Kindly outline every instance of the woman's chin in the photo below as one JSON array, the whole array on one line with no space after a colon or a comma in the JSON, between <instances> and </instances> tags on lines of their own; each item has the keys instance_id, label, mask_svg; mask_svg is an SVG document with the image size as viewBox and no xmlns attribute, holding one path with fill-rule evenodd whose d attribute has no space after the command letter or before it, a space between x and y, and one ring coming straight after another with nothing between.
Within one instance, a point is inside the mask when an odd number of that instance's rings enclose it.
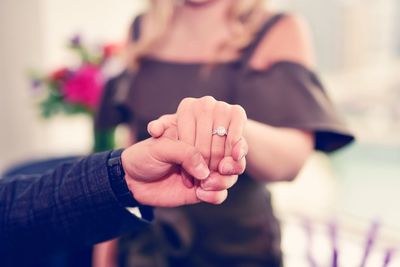
<instances>
[{"instance_id":1,"label":"woman's chin","mask_svg":"<svg viewBox=\"0 0 400 267\"><path fill-rule=\"evenodd\" d=\"M185 0L184 3L186 4L198 6L206 5L210 3L218 1L219 0Z\"/></svg>"}]
</instances>

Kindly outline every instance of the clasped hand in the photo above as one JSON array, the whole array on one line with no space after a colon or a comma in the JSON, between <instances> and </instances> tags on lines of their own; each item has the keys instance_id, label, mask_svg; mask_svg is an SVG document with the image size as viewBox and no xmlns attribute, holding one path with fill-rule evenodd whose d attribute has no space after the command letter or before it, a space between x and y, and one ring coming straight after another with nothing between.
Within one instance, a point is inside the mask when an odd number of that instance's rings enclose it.
<instances>
[{"instance_id":1,"label":"clasped hand","mask_svg":"<svg viewBox=\"0 0 400 267\"><path fill-rule=\"evenodd\" d=\"M246 114L243 108L237 105L232 105L216 100L212 97L207 96L200 98L186 98L181 101L175 114L165 115L156 120L149 123L148 132L153 137L125 150L122 156L122 160L126 174L126 179L129 187L138 201L147 205L167 207L173 207L188 204L194 204L202 201L214 204L221 204L227 197L229 188L235 184L239 174L244 172L246 165L246 158L248 147L243 135L244 126L247 120Z\"/></svg>"}]
</instances>

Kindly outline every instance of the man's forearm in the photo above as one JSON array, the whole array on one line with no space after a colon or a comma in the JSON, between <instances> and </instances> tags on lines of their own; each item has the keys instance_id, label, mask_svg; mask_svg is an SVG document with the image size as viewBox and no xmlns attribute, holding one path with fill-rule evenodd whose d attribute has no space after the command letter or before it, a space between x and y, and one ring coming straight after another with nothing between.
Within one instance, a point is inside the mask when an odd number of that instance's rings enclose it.
<instances>
[{"instance_id":1,"label":"man's forearm","mask_svg":"<svg viewBox=\"0 0 400 267\"><path fill-rule=\"evenodd\" d=\"M106 240L124 233L133 231L146 226L146 223L133 216L122 207L113 193L108 176L106 164L109 154L108 152L84 158L74 163L63 165L53 171L41 176L23 176L4 179L0 180L0 251L12 250L19 247L31 244L35 247L53 248L80 245L87 245Z\"/></svg>"}]
</instances>

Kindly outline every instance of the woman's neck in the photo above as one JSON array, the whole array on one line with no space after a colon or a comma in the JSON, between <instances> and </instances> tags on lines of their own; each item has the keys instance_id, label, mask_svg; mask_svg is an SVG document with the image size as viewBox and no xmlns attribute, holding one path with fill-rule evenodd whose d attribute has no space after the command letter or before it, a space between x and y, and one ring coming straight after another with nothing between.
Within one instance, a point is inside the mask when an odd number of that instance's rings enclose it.
<instances>
[{"instance_id":1,"label":"woman's neck","mask_svg":"<svg viewBox=\"0 0 400 267\"><path fill-rule=\"evenodd\" d=\"M210 35L210 34L215 35L216 32L227 31L227 15L229 8L232 4L232 0L215 0L209 3L201 4L192 5L194 4L183 4L182 6L177 8L176 14L174 20L174 27L177 31L186 33L192 36L201 36L206 37Z\"/></svg>"},{"instance_id":2,"label":"woman's neck","mask_svg":"<svg viewBox=\"0 0 400 267\"><path fill-rule=\"evenodd\" d=\"M202 5L197 5L185 4L177 8L169 31L163 40L155 50L153 56L178 60L185 61L208 61L215 57L215 52L221 44L231 37L227 15L233 0L216 0ZM236 54L229 51L225 51L227 55L221 56L222 60L236 58Z\"/></svg>"}]
</instances>

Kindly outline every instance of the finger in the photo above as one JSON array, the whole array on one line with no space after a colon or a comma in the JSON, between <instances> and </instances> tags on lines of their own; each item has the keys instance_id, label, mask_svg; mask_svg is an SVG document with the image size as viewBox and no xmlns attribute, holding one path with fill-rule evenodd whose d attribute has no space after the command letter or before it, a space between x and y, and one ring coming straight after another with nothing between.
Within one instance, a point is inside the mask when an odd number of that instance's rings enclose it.
<instances>
[{"instance_id":1,"label":"finger","mask_svg":"<svg viewBox=\"0 0 400 267\"><path fill-rule=\"evenodd\" d=\"M176 126L171 126L167 128L166 128L162 136L163 137L164 137L174 140L178 140L178 131Z\"/></svg>"},{"instance_id":2,"label":"finger","mask_svg":"<svg viewBox=\"0 0 400 267\"><path fill-rule=\"evenodd\" d=\"M176 118L178 130L178 139L188 144L193 145L195 144L195 139L196 123L192 108L193 108L193 104L194 98L184 98L181 102L177 110L177 116ZM186 186L190 188L194 186L195 182L193 178L188 171L182 170L181 174L183 181ZM206 163L208 167L208 162L206 162Z\"/></svg>"},{"instance_id":3,"label":"finger","mask_svg":"<svg viewBox=\"0 0 400 267\"><path fill-rule=\"evenodd\" d=\"M211 153L211 157L209 167L210 165L210 170L217 170L219 163L225 155L226 137L217 135L218 134L213 134L212 136ZM231 120L230 115L230 105L224 102L218 101L214 110L214 117L213 130L218 129L216 128L223 127L226 131L230 127L229 125Z\"/></svg>"},{"instance_id":4,"label":"finger","mask_svg":"<svg viewBox=\"0 0 400 267\"><path fill-rule=\"evenodd\" d=\"M248 148L248 144L244 137L242 137L234 146L232 150L232 157L235 161L239 161L243 158L247 156L249 147Z\"/></svg>"},{"instance_id":5,"label":"finger","mask_svg":"<svg viewBox=\"0 0 400 267\"><path fill-rule=\"evenodd\" d=\"M217 191L206 191L199 187L199 188L196 189L196 194L198 199L200 200L208 203L217 205L222 203L226 199L228 194L227 190Z\"/></svg>"},{"instance_id":6,"label":"finger","mask_svg":"<svg viewBox=\"0 0 400 267\"><path fill-rule=\"evenodd\" d=\"M232 187L237 181L239 176L235 175L229 175L225 176L221 175L218 173L214 172L206 179L201 181L201 188L207 191L218 191L228 189Z\"/></svg>"},{"instance_id":7,"label":"finger","mask_svg":"<svg viewBox=\"0 0 400 267\"><path fill-rule=\"evenodd\" d=\"M195 144L195 140L196 124L195 117L193 113L192 106L194 99L190 98L184 98L186 99L182 100L178 108L177 113L177 118L178 136L179 140L180 140L188 144L193 145Z\"/></svg>"},{"instance_id":8,"label":"finger","mask_svg":"<svg viewBox=\"0 0 400 267\"><path fill-rule=\"evenodd\" d=\"M175 164L180 165L191 175L197 179L201 180L207 178L210 173L209 169L200 152L194 147L190 145L178 140L174 140L167 138L159 138L151 147L151 153L155 159L161 162L168 164Z\"/></svg>"},{"instance_id":9,"label":"finger","mask_svg":"<svg viewBox=\"0 0 400 267\"><path fill-rule=\"evenodd\" d=\"M176 126L177 121L177 117L176 114L167 114L169 115L164 115L157 119L158 120L151 121L148 125L147 130L148 132L152 137L157 138L163 135L164 131L168 128L172 126Z\"/></svg>"},{"instance_id":10,"label":"finger","mask_svg":"<svg viewBox=\"0 0 400 267\"><path fill-rule=\"evenodd\" d=\"M164 128L165 129L162 123L158 120L154 120L149 123L147 127L147 130L150 135L151 136L155 138L161 137L164 132Z\"/></svg>"},{"instance_id":11,"label":"finger","mask_svg":"<svg viewBox=\"0 0 400 267\"><path fill-rule=\"evenodd\" d=\"M194 178L186 171L183 169L181 169L181 175L183 184L188 188L193 188L195 184Z\"/></svg>"},{"instance_id":12,"label":"finger","mask_svg":"<svg viewBox=\"0 0 400 267\"><path fill-rule=\"evenodd\" d=\"M238 105L235 105L231 107L231 119L228 132L227 138L227 142L225 152L225 156L232 156L232 150L236 143L242 138L245 125L247 118L246 113L242 107Z\"/></svg>"},{"instance_id":13,"label":"finger","mask_svg":"<svg viewBox=\"0 0 400 267\"><path fill-rule=\"evenodd\" d=\"M201 99L200 104L196 107L195 111L196 121L196 133L195 146L201 153L207 164L209 164L210 160L211 149L212 135L213 119L213 115L215 103L215 99L207 98L205 97Z\"/></svg>"},{"instance_id":14,"label":"finger","mask_svg":"<svg viewBox=\"0 0 400 267\"><path fill-rule=\"evenodd\" d=\"M243 173L244 173L246 166L246 158L244 157L238 161L235 160L231 157L225 157L220 163L218 167L218 170L221 175L239 175Z\"/></svg>"},{"instance_id":15,"label":"finger","mask_svg":"<svg viewBox=\"0 0 400 267\"><path fill-rule=\"evenodd\" d=\"M178 140L178 136L177 127L173 125L170 126L165 130L162 136L173 140ZM181 169L181 171L182 183L188 188L193 188L194 186L194 182L192 176L191 176L183 169Z\"/></svg>"}]
</instances>

